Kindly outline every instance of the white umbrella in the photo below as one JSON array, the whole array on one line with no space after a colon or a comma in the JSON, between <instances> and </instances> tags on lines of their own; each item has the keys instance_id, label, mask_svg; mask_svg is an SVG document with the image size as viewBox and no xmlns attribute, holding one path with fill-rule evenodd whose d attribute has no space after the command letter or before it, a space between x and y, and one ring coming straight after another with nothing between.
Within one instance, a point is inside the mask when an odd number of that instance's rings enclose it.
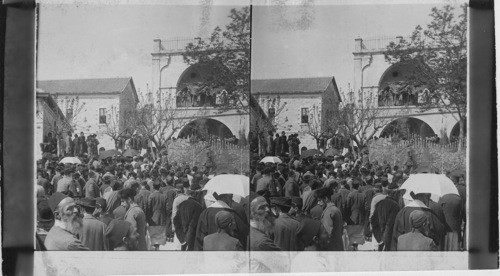
<instances>
[{"instance_id":1,"label":"white umbrella","mask_svg":"<svg viewBox=\"0 0 500 276\"><path fill-rule=\"evenodd\" d=\"M76 157L66 157L62 159L59 163L63 163L65 164L69 163L74 164L81 164L81 161Z\"/></svg>"},{"instance_id":2,"label":"white umbrella","mask_svg":"<svg viewBox=\"0 0 500 276\"><path fill-rule=\"evenodd\" d=\"M215 192L218 194L229 194L238 195L242 197L245 197L249 195L249 189L250 181L248 177L243 175L226 174L222 174L214 177L207 182L203 189L204 190Z\"/></svg>"},{"instance_id":3,"label":"white umbrella","mask_svg":"<svg viewBox=\"0 0 500 276\"><path fill-rule=\"evenodd\" d=\"M267 156L263 158L260 162L265 163L282 163L281 159L275 156Z\"/></svg>"},{"instance_id":4,"label":"white umbrella","mask_svg":"<svg viewBox=\"0 0 500 276\"><path fill-rule=\"evenodd\" d=\"M447 194L454 194L459 195L458 191L453 182L448 178L444 175L436 174L412 174L402 185L399 189L406 189L406 194L405 192L404 198L411 199L410 192L414 192L415 194L422 193L431 193L431 198L435 201Z\"/></svg>"}]
</instances>

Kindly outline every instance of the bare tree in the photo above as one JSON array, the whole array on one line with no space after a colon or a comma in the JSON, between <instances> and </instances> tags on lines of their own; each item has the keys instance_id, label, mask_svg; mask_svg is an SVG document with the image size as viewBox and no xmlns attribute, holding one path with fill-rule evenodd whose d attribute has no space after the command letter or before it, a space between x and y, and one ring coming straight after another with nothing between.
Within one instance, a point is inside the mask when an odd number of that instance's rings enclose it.
<instances>
[{"instance_id":1,"label":"bare tree","mask_svg":"<svg viewBox=\"0 0 500 276\"><path fill-rule=\"evenodd\" d=\"M340 104L339 109L334 111L334 116L332 116L331 127L332 129L336 129L337 133L349 138L355 143L358 148L362 148L366 146L368 141L372 139L376 133L388 124L391 120L395 118L394 115L390 116L389 115L386 109L377 107L375 97L369 93L358 91L356 96L353 91L349 91Z\"/></svg>"},{"instance_id":2,"label":"bare tree","mask_svg":"<svg viewBox=\"0 0 500 276\"><path fill-rule=\"evenodd\" d=\"M281 100L280 96L260 98L260 105L257 100L251 96L250 99L250 106L251 132L257 136L259 152L262 152L266 145L265 138L270 131L273 132L277 131L278 126L283 129L290 129L292 125L288 125L288 118L279 116L286 108L287 103ZM267 112L264 110L267 109Z\"/></svg>"},{"instance_id":3,"label":"bare tree","mask_svg":"<svg viewBox=\"0 0 500 276\"><path fill-rule=\"evenodd\" d=\"M131 119L136 130L142 135L152 141L156 148L156 149L160 150L166 147L167 141L188 122L186 111L183 109L176 108L175 99L172 95L169 94L156 97L157 101L155 103L151 103L143 101L139 104Z\"/></svg>"},{"instance_id":4,"label":"bare tree","mask_svg":"<svg viewBox=\"0 0 500 276\"><path fill-rule=\"evenodd\" d=\"M50 96L52 96L55 101L61 109L66 118L66 122L59 122L52 126L51 131L57 136L61 137L63 133L70 131L74 131L77 129L84 129L90 127L85 120L81 120L80 116L85 106L85 102L80 102L79 97L67 97L69 96L62 97L56 94Z\"/></svg>"},{"instance_id":5,"label":"bare tree","mask_svg":"<svg viewBox=\"0 0 500 276\"><path fill-rule=\"evenodd\" d=\"M321 140L325 139L330 136L336 133L338 127L336 123L334 116L338 115L334 108L330 108L326 110L322 110L321 106L313 104L309 109L307 128L307 134L311 135L315 140L317 149L321 148Z\"/></svg>"},{"instance_id":6,"label":"bare tree","mask_svg":"<svg viewBox=\"0 0 500 276\"><path fill-rule=\"evenodd\" d=\"M130 117L130 113L124 115L123 120L120 120L120 114L116 106L112 105L110 109L107 110L106 117L104 133L106 135L113 139L115 144L115 149L117 149L120 139L124 137L126 133L132 133L136 130L133 124L134 120Z\"/></svg>"}]
</instances>

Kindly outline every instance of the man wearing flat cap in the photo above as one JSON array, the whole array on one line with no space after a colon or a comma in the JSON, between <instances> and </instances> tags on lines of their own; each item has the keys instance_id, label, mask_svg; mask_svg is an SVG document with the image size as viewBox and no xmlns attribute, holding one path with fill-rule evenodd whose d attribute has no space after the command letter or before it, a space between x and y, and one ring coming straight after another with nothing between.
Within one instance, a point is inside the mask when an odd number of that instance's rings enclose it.
<instances>
[{"instance_id":1,"label":"man wearing flat cap","mask_svg":"<svg viewBox=\"0 0 500 276\"><path fill-rule=\"evenodd\" d=\"M89 250L89 248L83 245L77 237L77 234L81 231L82 225L82 219L79 213L79 211L73 199L59 192L55 192L49 199L49 206L54 214L55 220L54 226L49 231L45 239L44 244L47 250Z\"/></svg>"},{"instance_id":2,"label":"man wearing flat cap","mask_svg":"<svg viewBox=\"0 0 500 276\"><path fill-rule=\"evenodd\" d=\"M82 198L76 203L81 206L84 212L83 221L83 225L80 239L84 245L93 251L104 251L108 250L108 242L105 234L106 230L106 225L93 216L96 206L96 200L91 198Z\"/></svg>"},{"instance_id":3,"label":"man wearing flat cap","mask_svg":"<svg viewBox=\"0 0 500 276\"><path fill-rule=\"evenodd\" d=\"M234 238L234 228L235 224L234 215L230 212L222 210L218 212L215 216L215 222L219 230L215 233L205 236L203 246L203 251L243 251L243 247L238 239Z\"/></svg>"},{"instance_id":4,"label":"man wearing flat cap","mask_svg":"<svg viewBox=\"0 0 500 276\"><path fill-rule=\"evenodd\" d=\"M437 246L432 239L426 236L428 230L427 228L429 224L427 214L423 211L419 210L415 210L410 213L409 218L411 224L412 230L411 232L402 235L398 237L398 241L397 248L398 251L434 251L438 250Z\"/></svg>"},{"instance_id":5,"label":"man wearing flat cap","mask_svg":"<svg viewBox=\"0 0 500 276\"><path fill-rule=\"evenodd\" d=\"M280 247L282 251L295 251L298 249L297 244L297 230L299 226L299 222L289 216L289 212L292 206L292 200L289 198L281 197L271 198L271 203L277 207L278 211L278 217L275 221L274 232L274 243Z\"/></svg>"},{"instance_id":6,"label":"man wearing flat cap","mask_svg":"<svg viewBox=\"0 0 500 276\"><path fill-rule=\"evenodd\" d=\"M249 246L249 251L281 251L280 247L278 247L270 237L270 233L272 233L274 228L274 223L275 219L271 212L268 204L264 197L258 196L251 201L250 206L250 223Z\"/></svg>"},{"instance_id":7,"label":"man wearing flat cap","mask_svg":"<svg viewBox=\"0 0 500 276\"><path fill-rule=\"evenodd\" d=\"M320 220L330 236L330 242L328 246L328 250L333 251L344 251L344 247L342 238L343 230L343 225L344 221L340 209L331 202L331 198L333 194L333 189L324 187L317 190L316 194L318 198L318 201L322 201L322 206L325 206L322 214Z\"/></svg>"},{"instance_id":8,"label":"man wearing flat cap","mask_svg":"<svg viewBox=\"0 0 500 276\"><path fill-rule=\"evenodd\" d=\"M439 217L428 207L430 198L430 194L421 193L417 194L410 193L414 201L412 201L399 211L396 217L392 235L391 250L397 250L398 237L404 234L411 232L413 229L409 218L411 213L415 210L420 210L426 213L428 220L429 232L428 237L432 239L441 251L444 245L445 229L445 222L440 221Z\"/></svg>"}]
</instances>

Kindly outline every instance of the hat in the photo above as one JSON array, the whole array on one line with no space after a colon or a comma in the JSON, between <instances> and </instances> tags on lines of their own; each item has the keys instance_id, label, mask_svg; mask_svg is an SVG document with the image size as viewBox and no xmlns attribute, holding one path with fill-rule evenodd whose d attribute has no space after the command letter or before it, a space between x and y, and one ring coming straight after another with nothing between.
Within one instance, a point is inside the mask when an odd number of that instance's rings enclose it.
<instances>
[{"instance_id":1,"label":"hat","mask_svg":"<svg viewBox=\"0 0 500 276\"><path fill-rule=\"evenodd\" d=\"M107 205L106 199L100 197L95 199L96 208L102 208L104 210L106 209Z\"/></svg>"},{"instance_id":2,"label":"hat","mask_svg":"<svg viewBox=\"0 0 500 276\"><path fill-rule=\"evenodd\" d=\"M104 182L110 182L112 179L112 175L110 174L105 174L102 179L103 179Z\"/></svg>"},{"instance_id":3,"label":"hat","mask_svg":"<svg viewBox=\"0 0 500 276\"><path fill-rule=\"evenodd\" d=\"M326 197L330 198L333 194L333 190L332 189L327 187L323 187L323 188L318 189L315 191L316 195L317 198L321 199L325 197Z\"/></svg>"},{"instance_id":4,"label":"hat","mask_svg":"<svg viewBox=\"0 0 500 276\"><path fill-rule=\"evenodd\" d=\"M271 198L270 199L271 205L274 205L282 207L292 207L292 201L290 198L282 197L273 197Z\"/></svg>"},{"instance_id":5,"label":"hat","mask_svg":"<svg viewBox=\"0 0 500 276\"><path fill-rule=\"evenodd\" d=\"M180 190L184 189L184 184L182 183L177 183L175 186L176 189Z\"/></svg>"},{"instance_id":6,"label":"hat","mask_svg":"<svg viewBox=\"0 0 500 276\"><path fill-rule=\"evenodd\" d=\"M95 208L96 206L96 200L92 198L83 198L78 201L77 200L77 204L81 206Z\"/></svg>"},{"instance_id":7,"label":"hat","mask_svg":"<svg viewBox=\"0 0 500 276\"><path fill-rule=\"evenodd\" d=\"M37 205L37 220L40 222L51 222L54 218L53 212L52 211L49 205L49 201L47 200L41 200Z\"/></svg>"},{"instance_id":8,"label":"hat","mask_svg":"<svg viewBox=\"0 0 500 276\"><path fill-rule=\"evenodd\" d=\"M234 217L233 214L227 211L221 210L223 211L219 211L215 216L215 222L218 228L222 229L226 229L229 225L231 223L234 221Z\"/></svg>"},{"instance_id":9,"label":"hat","mask_svg":"<svg viewBox=\"0 0 500 276\"><path fill-rule=\"evenodd\" d=\"M68 196L63 194L64 193L57 192L52 195L51 196L48 200L48 204L50 208L52 211L53 212L55 211L59 203Z\"/></svg>"},{"instance_id":10,"label":"hat","mask_svg":"<svg viewBox=\"0 0 500 276\"><path fill-rule=\"evenodd\" d=\"M113 249L118 245L122 243L124 236L125 238L131 226L130 222L122 220L114 219L110 222L110 223L107 228L106 235L111 244Z\"/></svg>"},{"instance_id":11,"label":"hat","mask_svg":"<svg viewBox=\"0 0 500 276\"><path fill-rule=\"evenodd\" d=\"M302 209L303 203L303 201L301 197L295 196L291 198L292 205L295 207L299 207L297 208Z\"/></svg>"},{"instance_id":12,"label":"hat","mask_svg":"<svg viewBox=\"0 0 500 276\"><path fill-rule=\"evenodd\" d=\"M391 190L394 190L399 188L399 187L396 182L393 182L389 184L387 188Z\"/></svg>"},{"instance_id":13,"label":"hat","mask_svg":"<svg viewBox=\"0 0 500 276\"><path fill-rule=\"evenodd\" d=\"M423 211L419 210L415 210L410 213L409 218L411 224L413 228L418 228L422 227L425 222L427 221L427 217L425 213Z\"/></svg>"}]
</instances>

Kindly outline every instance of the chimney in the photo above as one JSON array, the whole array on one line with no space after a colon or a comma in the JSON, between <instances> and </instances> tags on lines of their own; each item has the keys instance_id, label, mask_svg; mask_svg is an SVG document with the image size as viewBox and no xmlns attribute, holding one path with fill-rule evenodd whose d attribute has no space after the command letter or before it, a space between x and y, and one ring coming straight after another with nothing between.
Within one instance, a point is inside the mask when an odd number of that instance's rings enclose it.
<instances>
[{"instance_id":1,"label":"chimney","mask_svg":"<svg viewBox=\"0 0 500 276\"><path fill-rule=\"evenodd\" d=\"M363 49L363 45L362 47L363 42L362 38L358 36L359 37L355 38L355 51L358 52L362 51Z\"/></svg>"}]
</instances>

